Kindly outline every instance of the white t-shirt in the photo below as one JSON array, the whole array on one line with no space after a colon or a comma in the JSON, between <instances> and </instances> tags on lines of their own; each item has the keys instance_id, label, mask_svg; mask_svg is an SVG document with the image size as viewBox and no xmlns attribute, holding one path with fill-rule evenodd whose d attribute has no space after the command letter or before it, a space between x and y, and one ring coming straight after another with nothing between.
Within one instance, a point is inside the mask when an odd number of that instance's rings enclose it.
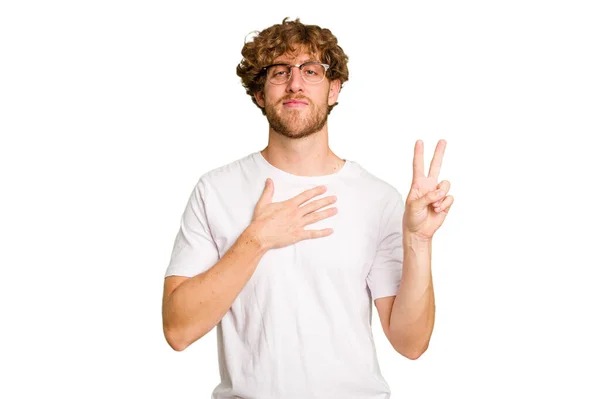
<instances>
[{"instance_id":1,"label":"white t-shirt","mask_svg":"<svg viewBox=\"0 0 600 399\"><path fill-rule=\"evenodd\" d=\"M283 201L317 185L325 184L328 190L314 200L330 195L337 195L338 214L305 227L309 229L334 228L332 236L304 240L292 245L267 251L250 279L217 327L218 354L221 382L213 391L212 399L240 398L249 399L386 399L390 397L390 388L380 372L371 327L373 299L397 295L403 259L402 240L402 222L404 203L401 194L391 185L369 173L357 163L347 160L339 171L331 175L309 177L290 174L273 166L258 151L202 175L193 191L183 214L166 274L193 277L212 267L225 253L249 224L268 177L274 181L274 202Z\"/></svg>"}]
</instances>

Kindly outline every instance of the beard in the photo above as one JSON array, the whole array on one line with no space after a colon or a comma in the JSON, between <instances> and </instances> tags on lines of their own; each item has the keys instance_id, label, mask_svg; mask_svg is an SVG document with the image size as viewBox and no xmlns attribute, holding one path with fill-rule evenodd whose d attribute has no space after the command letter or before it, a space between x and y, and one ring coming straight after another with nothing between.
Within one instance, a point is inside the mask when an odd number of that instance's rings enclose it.
<instances>
[{"instance_id":1,"label":"beard","mask_svg":"<svg viewBox=\"0 0 600 399\"><path fill-rule=\"evenodd\" d=\"M274 131L286 137L293 139L298 139L306 137L321 130L325 125L327 121L327 112L328 108L326 104L322 106L315 105L311 100L305 97L284 97L274 104L266 104L265 111L270 128ZM278 112L277 106L293 98L303 100L308 102L308 109L303 108L299 109L289 109Z\"/></svg>"}]
</instances>

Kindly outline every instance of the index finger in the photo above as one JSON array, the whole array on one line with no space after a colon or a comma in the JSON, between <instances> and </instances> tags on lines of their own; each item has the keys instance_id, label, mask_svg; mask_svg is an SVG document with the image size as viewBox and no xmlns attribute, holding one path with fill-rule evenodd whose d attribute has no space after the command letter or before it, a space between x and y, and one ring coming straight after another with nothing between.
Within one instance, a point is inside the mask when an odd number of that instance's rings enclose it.
<instances>
[{"instance_id":1,"label":"index finger","mask_svg":"<svg viewBox=\"0 0 600 399\"><path fill-rule=\"evenodd\" d=\"M416 141L414 149L413 168L413 181L421 177L425 177L424 174L423 150L423 143L420 139Z\"/></svg>"},{"instance_id":2,"label":"index finger","mask_svg":"<svg viewBox=\"0 0 600 399\"><path fill-rule=\"evenodd\" d=\"M325 185L321 185L315 187L311 189L306 190L303 192L289 199L288 201L296 206L299 206L310 199L324 193L327 189Z\"/></svg>"}]
</instances>

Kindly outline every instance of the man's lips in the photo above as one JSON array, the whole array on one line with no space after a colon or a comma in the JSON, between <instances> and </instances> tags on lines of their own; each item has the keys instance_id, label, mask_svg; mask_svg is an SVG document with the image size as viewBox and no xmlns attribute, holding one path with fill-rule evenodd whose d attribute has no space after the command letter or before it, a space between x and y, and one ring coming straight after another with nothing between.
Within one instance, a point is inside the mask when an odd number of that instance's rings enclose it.
<instances>
[{"instance_id":1,"label":"man's lips","mask_svg":"<svg viewBox=\"0 0 600 399\"><path fill-rule=\"evenodd\" d=\"M308 102L304 100L297 99L293 99L291 100L287 100L283 102L283 105L286 106L290 106L292 107L297 106L308 105Z\"/></svg>"}]
</instances>

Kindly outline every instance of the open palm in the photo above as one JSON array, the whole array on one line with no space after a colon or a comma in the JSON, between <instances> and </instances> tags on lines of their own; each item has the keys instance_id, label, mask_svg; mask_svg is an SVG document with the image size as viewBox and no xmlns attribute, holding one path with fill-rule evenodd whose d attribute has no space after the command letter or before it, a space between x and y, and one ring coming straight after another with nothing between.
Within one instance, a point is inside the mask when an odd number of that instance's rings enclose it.
<instances>
[{"instance_id":1,"label":"open palm","mask_svg":"<svg viewBox=\"0 0 600 399\"><path fill-rule=\"evenodd\" d=\"M423 142L419 140L415 143L413 165L413 178L410 191L407 197L403 222L404 234L413 234L423 239L431 239L444 221L453 202L453 197L447 194L450 188L450 184L446 179L438 184L438 179L446 144L445 140L438 141L430 167L428 175L424 175Z\"/></svg>"}]
</instances>

